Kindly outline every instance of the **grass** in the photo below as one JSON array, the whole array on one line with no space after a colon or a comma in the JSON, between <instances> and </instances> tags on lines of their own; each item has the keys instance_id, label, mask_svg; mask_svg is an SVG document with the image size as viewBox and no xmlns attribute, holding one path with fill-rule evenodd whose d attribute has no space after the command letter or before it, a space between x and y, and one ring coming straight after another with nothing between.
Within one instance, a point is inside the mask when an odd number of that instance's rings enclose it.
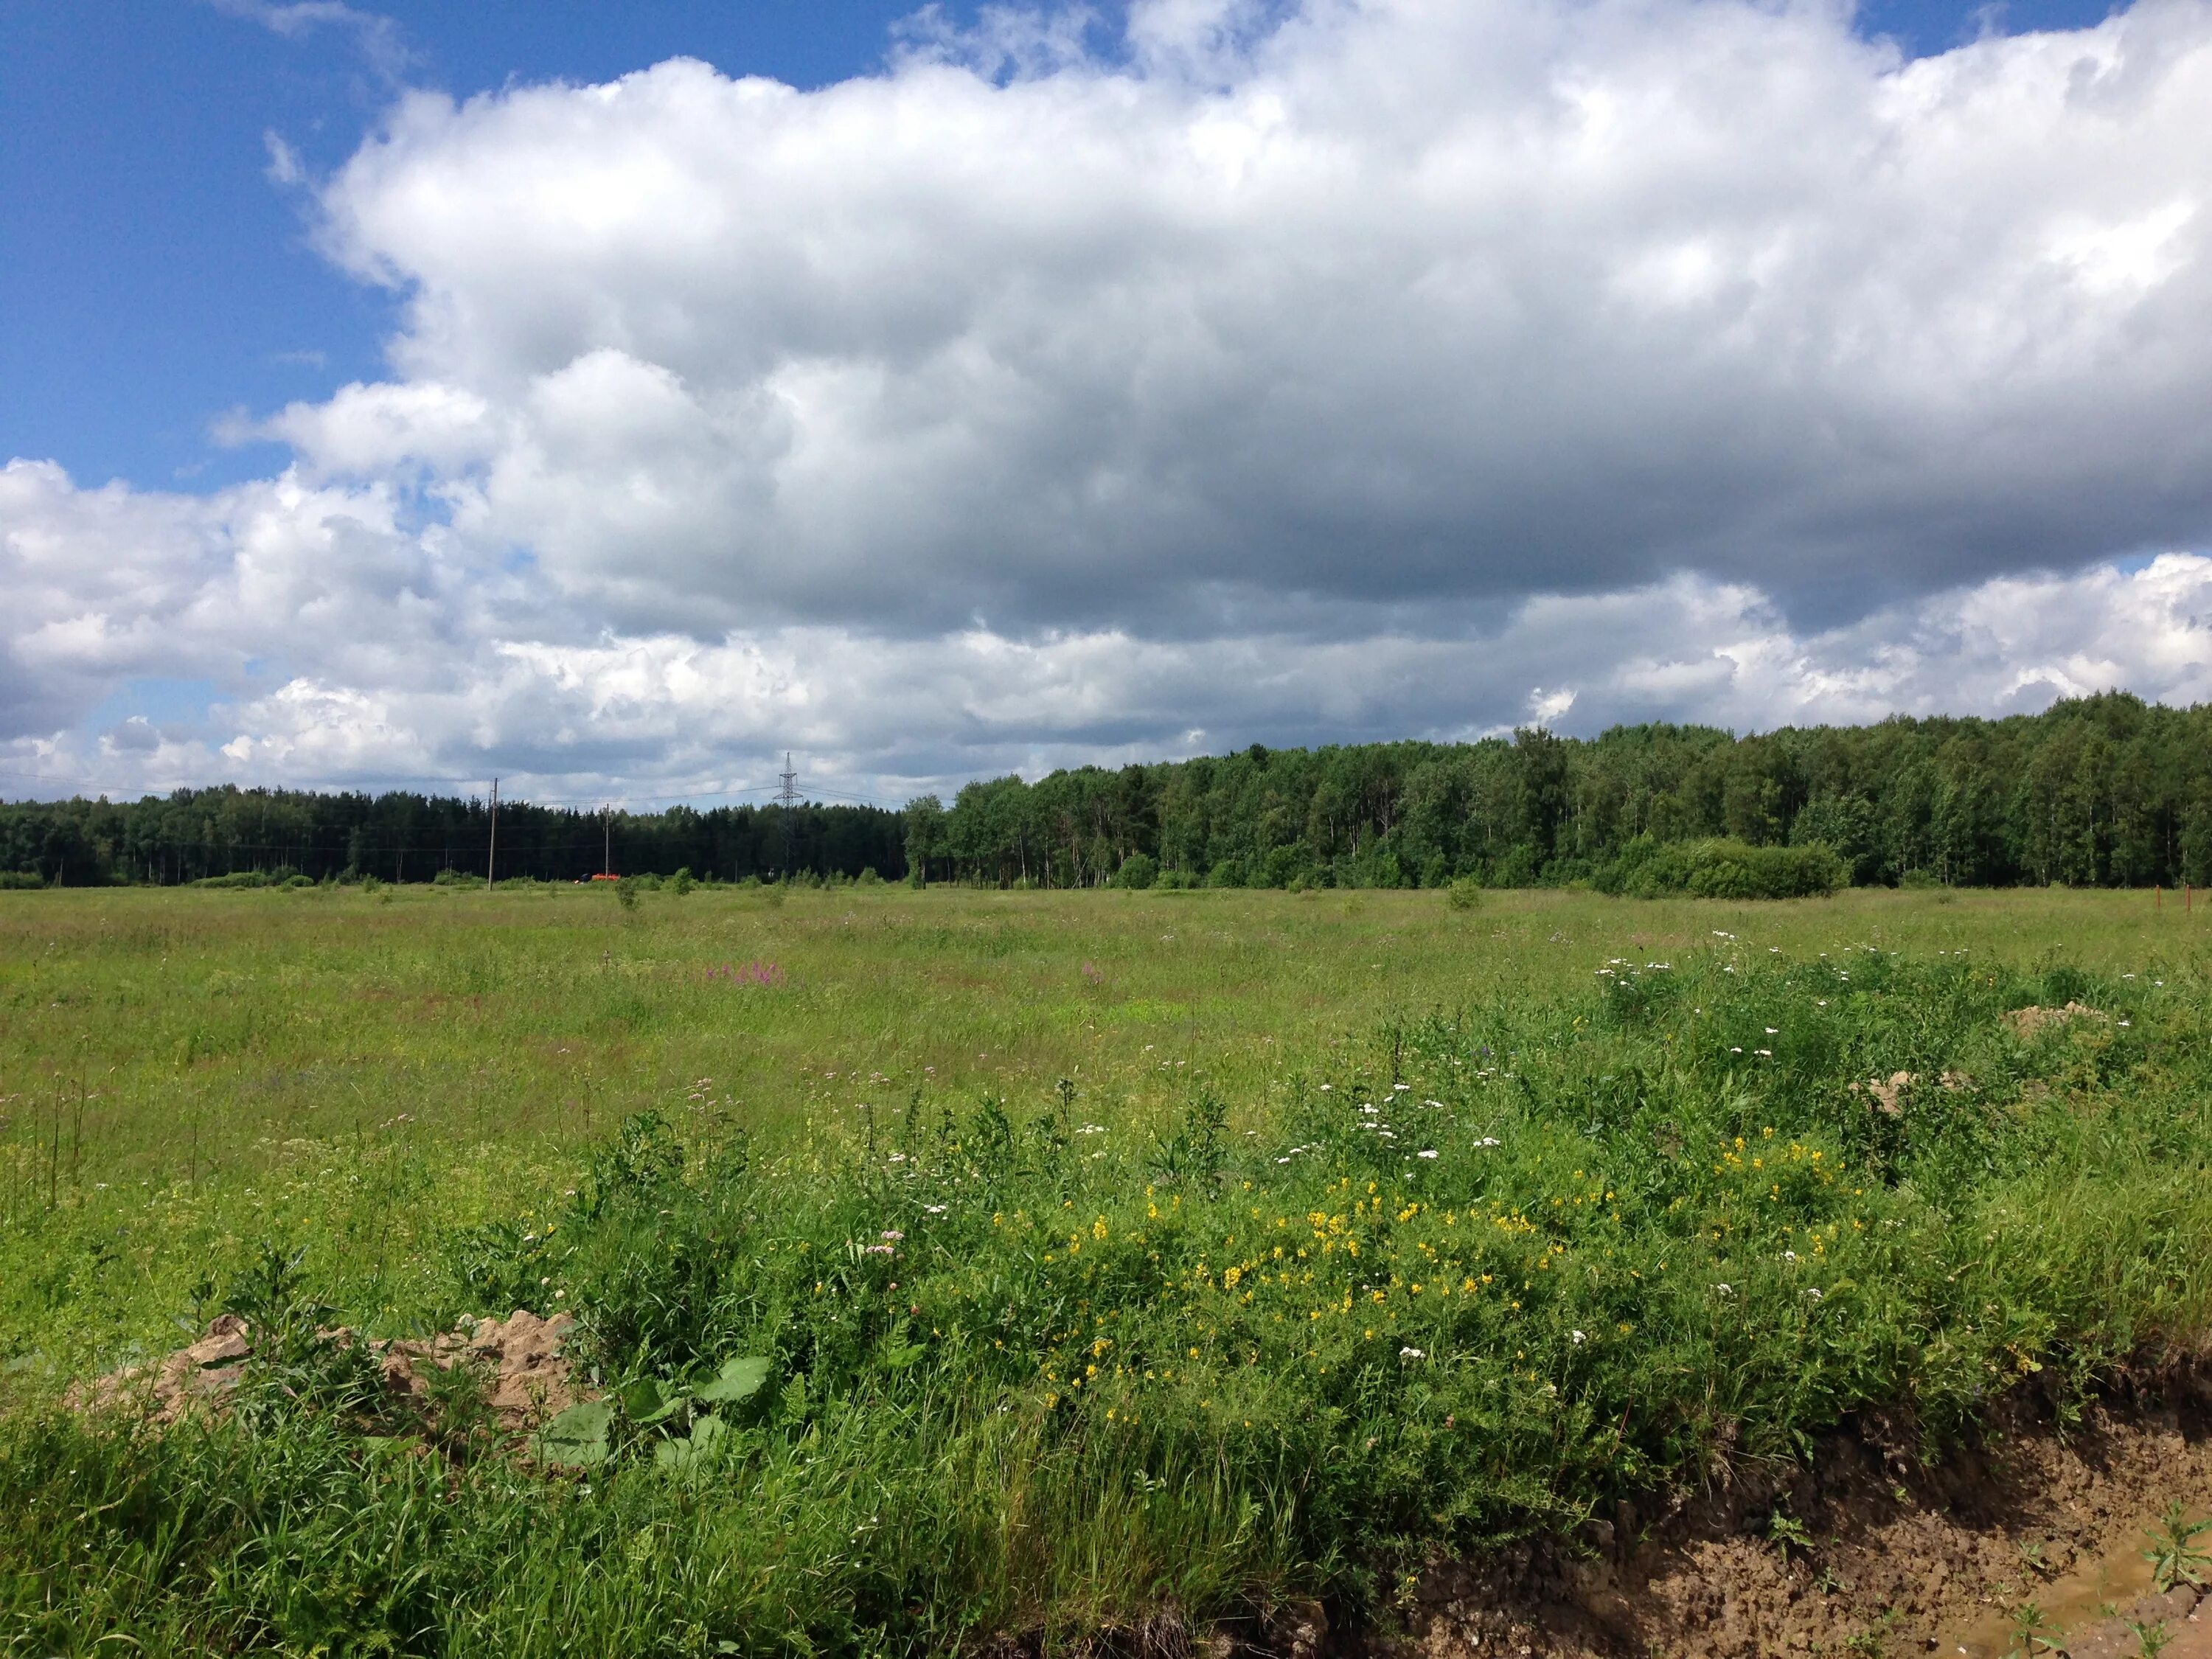
<instances>
[{"instance_id":1,"label":"grass","mask_svg":"<svg viewBox=\"0 0 2212 1659\"><path fill-rule=\"evenodd\" d=\"M1054 1645L1115 1630L1133 1643L1320 1595L1343 1617L1381 1620L1433 1554L1569 1532L1598 1504L1702 1479L1721 1460L1791 1460L1854 1407L1902 1407L1936 1443L1968 1429L1990 1395L2045 1367L2076 1387L2145 1347L2201 1342L2212 1306L2205 924L2134 894L1866 894L1770 907L1496 893L1461 911L1436 894L693 894L622 910L603 893L34 893L0 903L9 1124L0 1144L0 1637L11 1652L85 1652L114 1634L156 1650L779 1652L942 1650L1014 1634ZM287 1372L234 1419L156 1434L57 1408L64 1381L149 1351L244 1297L277 1329L290 1299L388 1334L438 1328L462 1311L574 1309L605 1384L658 1383L616 1422L610 1463L550 1481L498 1455L414 1456L345 1376ZM775 1382L708 1438L642 1408L746 1354L768 1358ZM2005 1013L2073 1000L2103 1012L2021 1036ZM1893 1114L1852 1084L1911 1073Z\"/></svg>"}]
</instances>

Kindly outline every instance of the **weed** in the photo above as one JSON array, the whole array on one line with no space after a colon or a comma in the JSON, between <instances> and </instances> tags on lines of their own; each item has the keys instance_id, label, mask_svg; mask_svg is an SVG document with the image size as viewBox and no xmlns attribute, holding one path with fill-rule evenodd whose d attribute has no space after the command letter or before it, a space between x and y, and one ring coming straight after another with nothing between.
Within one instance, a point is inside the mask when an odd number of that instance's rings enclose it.
<instances>
[{"instance_id":1,"label":"weed","mask_svg":"<svg viewBox=\"0 0 2212 1659\"><path fill-rule=\"evenodd\" d=\"M2154 1529L2145 1529L2153 1548L2143 1553L2152 1567L2154 1585L2162 1594L2185 1583L2201 1589L2206 1587L2208 1569L2212 1569L2212 1556L2195 1541L2212 1528L2212 1517L2190 1522L2185 1506L2177 1501L2166 1509Z\"/></svg>"},{"instance_id":2,"label":"weed","mask_svg":"<svg viewBox=\"0 0 2212 1659\"><path fill-rule=\"evenodd\" d=\"M2033 1600L2025 1600L2009 1610L2008 1659L2034 1659L2035 1654L2060 1652L2063 1632L2049 1620L2043 1609Z\"/></svg>"}]
</instances>

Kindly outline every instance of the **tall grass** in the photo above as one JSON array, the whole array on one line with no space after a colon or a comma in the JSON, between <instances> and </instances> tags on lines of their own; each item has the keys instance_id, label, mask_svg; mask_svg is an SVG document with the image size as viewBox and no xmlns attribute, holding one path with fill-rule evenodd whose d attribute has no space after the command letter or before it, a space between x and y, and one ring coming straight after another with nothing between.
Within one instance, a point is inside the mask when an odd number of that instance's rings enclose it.
<instances>
[{"instance_id":1,"label":"tall grass","mask_svg":"<svg viewBox=\"0 0 2212 1659\"><path fill-rule=\"evenodd\" d=\"M1320 1594L1344 1617L1378 1618L1431 1556L1565 1532L1601 1504L1695 1483L1729 1462L1789 1462L1853 1410L1876 1405L1916 1419L1932 1449L1971 1431L1990 1398L2041 1367L2075 1389L2143 1349L2203 1340L2212 1291L2212 1127L2203 974L1989 961L1981 951L1785 950L1725 938L1491 989L1449 1015L1375 1018L1342 1042L1306 1042L1238 1086L1180 1067L1134 1103L1110 1082L825 1093L799 1130L756 1125L712 1089L677 1090L603 1139L556 1198L499 1214L494 1195L410 1240L398 1273L374 1280L307 1190L269 1224L321 1216L307 1261L325 1297L357 1321L512 1304L580 1315L580 1352L616 1397L649 1401L744 1353L769 1358L775 1385L694 1456L657 1457L674 1425L630 1411L608 1463L551 1480L498 1455L456 1463L414 1455L317 1398L161 1435L26 1405L0 1426L0 1620L16 1651L87 1651L110 1633L157 1649L222 1645L446 1652L902 1652L1260 1618L1283 1599ZM328 1145L325 1186L398 1178L422 1155ZM2072 1000L2100 1012L2021 1035L2008 1012Z\"/></svg>"}]
</instances>

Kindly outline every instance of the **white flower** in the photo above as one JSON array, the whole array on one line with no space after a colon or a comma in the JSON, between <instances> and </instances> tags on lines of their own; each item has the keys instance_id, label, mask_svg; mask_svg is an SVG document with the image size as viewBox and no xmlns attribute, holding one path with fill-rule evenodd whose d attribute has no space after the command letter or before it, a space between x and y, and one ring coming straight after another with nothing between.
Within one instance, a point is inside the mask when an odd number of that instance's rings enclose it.
<instances>
[{"instance_id":1,"label":"white flower","mask_svg":"<svg viewBox=\"0 0 2212 1659\"><path fill-rule=\"evenodd\" d=\"M1436 1159L1439 1155L1435 1149L1424 1149L1419 1152L1418 1156L1425 1159Z\"/></svg>"},{"instance_id":2,"label":"white flower","mask_svg":"<svg viewBox=\"0 0 2212 1659\"><path fill-rule=\"evenodd\" d=\"M1824 1298L1824 1292L1816 1286L1807 1290L1804 1293L1807 1297L1815 1301L1819 1301Z\"/></svg>"},{"instance_id":3,"label":"white flower","mask_svg":"<svg viewBox=\"0 0 2212 1659\"><path fill-rule=\"evenodd\" d=\"M1784 1260L1793 1263L1798 1260L1796 1253L1793 1250L1785 1250L1783 1254Z\"/></svg>"},{"instance_id":4,"label":"white flower","mask_svg":"<svg viewBox=\"0 0 2212 1659\"><path fill-rule=\"evenodd\" d=\"M1716 1284L1715 1289L1717 1293L1723 1297L1730 1297L1734 1294L1733 1288L1730 1285L1723 1282Z\"/></svg>"},{"instance_id":5,"label":"white flower","mask_svg":"<svg viewBox=\"0 0 2212 1659\"><path fill-rule=\"evenodd\" d=\"M1583 1343L1586 1340L1585 1333L1579 1329L1571 1330L1571 1336L1573 1343L1578 1345Z\"/></svg>"},{"instance_id":6,"label":"white flower","mask_svg":"<svg viewBox=\"0 0 2212 1659\"><path fill-rule=\"evenodd\" d=\"M1495 1147L1503 1144L1497 1137L1485 1137L1477 1145L1486 1147Z\"/></svg>"},{"instance_id":7,"label":"white flower","mask_svg":"<svg viewBox=\"0 0 2212 1659\"><path fill-rule=\"evenodd\" d=\"M1767 1027L1769 1028L1764 1028L1765 1035L1778 1035L1778 1028Z\"/></svg>"},{"instance_id":8,"label":"white flower","mask_svg":"<svg viewBox=\"0 0 2212 1659\"><path fill-rule=\"evenodd\" d=\"M906 1155L902 1153L893 1153L889 1159L891 1164L899 1164L906 1162Z\"/></svg>"},{"instance_id":9,"label":"white flower","mask_svg":"<svg viewBox=\"0 0 2212 1659\"><path fill-rule=\"evenodd\" d=\"M1410 1091L1410 1086L1402 1083L1395 1083L1392 1086L1394 1091Z\"/></svg>"},{"instance_id":10,"label":"white flower","mask_svg":"<svg viewBox=\"0 0 2212 1659\"><path fill-rule=\"evenodd\" d=\"M934 1215L940 1215L946 1212L947 1206L941 1205L930 1205L925 1206L927 1212Z\"/></svg>"},{"instance_id":11,"label":"white flower","mask_svg":"<svg viewBox=\"0 0 2212 1659\"><path fill-rule=\"evenodd\" d=\"M879 1237L885 1241L895 1242L903 1239L903 1231L897 1230L884 1230L879 1234Z\"/></svg>"},{"instance_id":12,"label":"white flower","mask_svg":"<svg viewBox=\"0 0 2212 1659\"><path fill-rule=\"evenodd\" d=\"M1333 1091L1334 1085L1327 1083L1320 1085L1322 1091Z\"/></svg>"},{"instance_id":13,"label":"white flower","mask_svg":"<svg viewBox=\"0 0 2212 1659\"><path fill-rule=\"evenodd\" d=\"M1401 1359L1421 1359L1426 1357L1424 1351L1413 1346L1402 1346L1400 1352Z\"/></svg>"},{"instance_id":14,"label":"white flower","mask_svg":"<svg viewBox=\"0 0 2212 1659\"><path fill-rule=\"evenodd\" d=\"M1754 1051L1756 1054L1767 1057L1772 1057L1772 1050L1765 1048L1760 1048Z\"/></svg>"}]
</instances>

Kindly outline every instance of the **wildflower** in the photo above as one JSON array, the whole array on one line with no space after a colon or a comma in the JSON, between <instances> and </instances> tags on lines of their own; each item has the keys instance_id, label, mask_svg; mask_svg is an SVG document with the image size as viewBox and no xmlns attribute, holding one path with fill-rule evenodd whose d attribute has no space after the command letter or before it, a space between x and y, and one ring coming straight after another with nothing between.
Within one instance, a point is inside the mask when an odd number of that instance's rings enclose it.
<instances>
[{"instance_id":1,"label":"wildflower","mask_svg":"<svg viewBox=\"0 0 2212 1659\"><path fill-rule=\"evenodd\" d=\"M1582 1345L1586 1340L1585 1333L1579 1329L1572 1329L1571 1333L1571 1341L1577 1345Z\"/></svg>"},{"instance_id":2,"label":"wildflower","mask_svg":"<svg viewBox=\"0 0 2212 1659\"><path fill-rule=\"evenodd\" d=\"M896 1242L902 1239L904 1236L903 1231L897 1230L885 1230L880 1232L879 1237L885 1241Z\"/></svg>"},{"instance_id":3,"label":"wildflower","mask_svg":"<svg viewBox=\"0 0 2212 1659\"><path fill-rule=\"evenodd\" d=\"M1724 1297L1732 1297L1734 1293L1732 1286L1725 1282L1716 1283L1715 1289L1717 1293Z\"/></svg>"},{"instance_id":4,"label":"wildflower","mask_svg":"<svg viewBox=\"0 0 2212 1659\"><path fill-rule=\"evenodd\" d=\"M925 1206L927 1212L934 1215L940 1215L946 1212L947 1206L941 1205L930 1205Z\"/></svg>"},{"instance_id":5,"label":"wildflower","mask_svg":"<svg viewBox=\"0 0 2212 1659\"><path fill-rule=\"evenodd\" d=\"M1400 1358L1404 1359L1421 1359L1426 1357L1425 1352L1418 1347L1404 1346L1400 1351Z\"/></svg>"},{"instance_id":6,"label":"wildflower","mask_svg":"<svg viewBox=\"0 0 2212 1659\"><path fill-rule=\"evenodd\" d=\"M1426 1159L1435 1159L1439 1156L1438 1152L1433 1149L1424 1149L1418 1153L1419 1157Z\"/></svg>"},{"instance_id":7,"label":"wildflower","mask_svg":"<svg viewBox=\"0 0 2212 1659\"><path fill-rule=\"evenodd\" d=\"M1808 1288L1805 1293L1807 1297L1816 1302L1824 1299L1824 1292L1817 1287Z\"/></svg>"}]
</instances>

